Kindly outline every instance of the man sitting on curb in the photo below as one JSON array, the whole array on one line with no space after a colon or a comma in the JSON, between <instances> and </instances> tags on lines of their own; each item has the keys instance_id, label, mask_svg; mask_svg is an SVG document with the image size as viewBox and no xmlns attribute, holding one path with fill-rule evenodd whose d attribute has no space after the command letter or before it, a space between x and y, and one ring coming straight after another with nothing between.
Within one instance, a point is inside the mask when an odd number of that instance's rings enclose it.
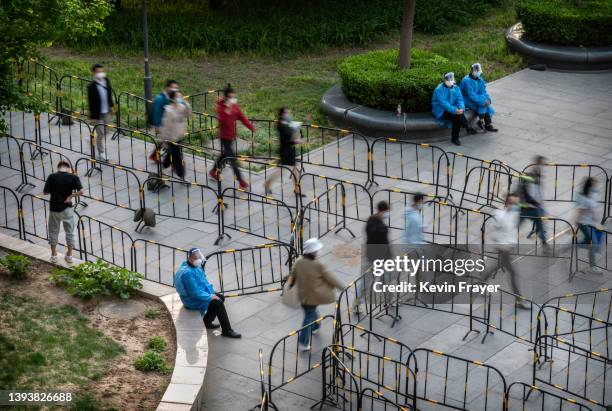
<instances>
[{"instance_id":1,"label":"man sitting on curb","mask_svg":"<svg viewBox=\"0 0 612 411\"><path fill-rule=\"evenodd\" d=\"M174 284L184 306L189 309L196 309L200 311L206 328L213 329L221 327L222 331L222 335L231 338L241 338L241 334L234 331L231 327L230 322L224 304L225 299L223 295L215 292L213 285L209 282L202 267L204 261L204 257L199 248L193 248L188 251L188 257L187 261L183 262L174 276ZM220 325L212 322L218 317Z\"/></svg>"}]
</instances>

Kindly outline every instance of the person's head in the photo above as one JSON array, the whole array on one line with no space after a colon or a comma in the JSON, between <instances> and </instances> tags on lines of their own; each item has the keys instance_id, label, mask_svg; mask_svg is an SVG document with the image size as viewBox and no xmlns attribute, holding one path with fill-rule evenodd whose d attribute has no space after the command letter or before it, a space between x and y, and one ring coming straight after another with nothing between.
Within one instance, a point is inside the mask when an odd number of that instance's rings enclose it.
<instances>
[{"instance_id":1,"label":"person's head","mask_svg":"<svg viewBox=\"0 0 612 411\"><path fill-rule=\"evenodd\" d=\"M167 79L165 86L165 90L168 94L169 93L172 91L177 91L179 90L179 86L177 81L175 80L170 80L172 79L168 80Z\"/></svg>"},{"instance_id":2,"label":"person's head","mask_svg":"<svg viewBox=\"0 0 612 411\"><path fill-rule=\"evenodd\" d=\"M546 159L544 156L540 155L536 155L534 158L534 161L533 161L535 165L540 166L544 165L546 161Z\"/></svg>"},{"instance_id":3,"label":"person's head","mask_svg":"<svg viewBox=\"0 0 612 411\"><path fill-rule=\"evenodd\" d=\"M310 258L314 259L316 258L318 253L323 247L323 243L317 238L312 238L304 242L303 251L303 255Z\"/></svg>"},{"instance_id":4,"label":"person's head","mask_svg":"<svg viewBox=\"0 0 612 411\"><path fill-rule=\"evenodd\" d=\"M413 207L416 209L420 209L422 206L424 198L424 195L421 193L417 193L413 195Z\"/></svg>"},{"instance_id":5,"label":"person's head","mask_svg":"<svg viewBox=\"0 0 612 411\"><path fill-rule=\"evenodd\" d=\"M377 214L382 215L386 214L389 210L390 208L388 202L384 201L380 201L377 205Z\"/></svg>"},{"instance_id":6,"label":"person's head","mask_svg":"<svg viewBox=\"0 0 612 411\"><path fill-rule=\"evenodd\" d=\"M596 179L592 177L587 177L589 178L586 178L583 184L582 193L585 196L589 196L595 189L597 185L597 181Z\"/></svg>"},{"instance_id":7,"label":"person's head","mask_svg":"<svg viewBox=\"0 0 612 411\"><path fill-rule=\"evenodd\" d=\"M224 100L226 104L232 105L237 103L237 99L235 90L232 87L230 83L229 82L223 92L224 98Z\"/></svg>"},{"instance_id":8,"label":"person's head","mask_svg":"<svg viewBox=\"0 0 612 411\"><path fill-rule=\"evenodd\" d=\"M472 64L470 72L471 77L475 79L480 78L482 74L482 67L480 63L476 62L477 63Z\"/></svg>"},{"instance_id":9,"label":"person's head","mask_svg":"<svg viewBox=\"0 0 612 411\"><path fill-rule=\"evenodd\" d=\"M177 90L170 90L172 91L168 92L168 97L174 104L181 103L183 98L181 93Z\"/></svg>"},{"instance_id":10,"label":"person's head","mask_svg":"<svg viewBox=\"0 0 612 411\"><path fill-rule=\"evenodd\" d=\"M59 171L66 172L70 172L71 167L69 163L68 162L64 160L60 160L57 164L57 170Z\"/></svg>"},{"instance_id":11,"label":"person's head","mask_svg":"<svg viewBox=\"0 0 612 411\"><path fill-rule=\"evenodd\" d=\"M509 209L517 205L519 201L519 197L514 193L508 193L506 197L505 203L505 207Z\"/></svg>"},{"instance_id":12,"label":"person's head","mask_svg":"<svg viewBox=\"0 0 612 411\"><path fill-rule=\"evenodd\" d=\"M281 109L280 107L278 114L278 118L279 120L283 120L290 121L292 117L292 115L291 110L287 107L282 107Z\"/></svg>"},{"instance_id":13,"label":"person's head","mask_svg":"<svg viewBox=\"0 0 612 411\"><path fill-rule=\"evenodd\" d=\"M193 248L188 251L188 260L187 260L189 264L190 265L194 267L198 267L202 265L204 261L204 257L200 249L198 248Z\"/></svg>"},{"instance_id":14,"label":"person's head","mask_svg":"<svg viewBox=\"0 0 612 411\"><path fill-rule=\"evenodd\" d=\"M98 63L91 65L91 69L92 75L96 80L101 80L105 78L106 76L103 65Z\"/></svg>"},{"instance_id":15,"label":"person's head","mask_svg":"<svg viewBox=\"0 0 612 411\"><path fill-rule=\"evenodd\" d=\"M453 72L449 72L445 74L443 78L444 82L444 85L449 88L453 87L455 83L455 77Z\"/></svg>"}]
</instances>

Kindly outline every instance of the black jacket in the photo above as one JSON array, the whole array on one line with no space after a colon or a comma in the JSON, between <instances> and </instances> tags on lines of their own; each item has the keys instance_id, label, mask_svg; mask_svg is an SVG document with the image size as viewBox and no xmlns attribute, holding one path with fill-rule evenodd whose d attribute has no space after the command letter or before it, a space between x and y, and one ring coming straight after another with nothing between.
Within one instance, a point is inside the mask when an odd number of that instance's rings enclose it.
<instances>
[{"instance_id":1,"label":"black jacket","mask_svg":"<svg viewBox=\"0 0 612 411\"><path fill-rule=\"evenodd\" d=\"M366 224L366 255L369 260L372 261L376 259L380 259L389 258L390 253L389 249L388 228L384 221L376 215L371 215Z\"/></svg>"},{"instance_id":2,"label":"black jacket","mask_svg":"<svg viewBox=\"0 0 612 411\"><path fill-rule=\"evenodd\" d=\"M95 120L99 120L101 116L100 109L101 111L101 106L100 95L98 91L97 86L95 81L90 81L87 88L88 99L89 109L89 118ZM114 102L112 88L110 80L107 78L105 78L107 90L108 90L108 104L109 108L114 106Z\"/></svg>"}]
</instances>

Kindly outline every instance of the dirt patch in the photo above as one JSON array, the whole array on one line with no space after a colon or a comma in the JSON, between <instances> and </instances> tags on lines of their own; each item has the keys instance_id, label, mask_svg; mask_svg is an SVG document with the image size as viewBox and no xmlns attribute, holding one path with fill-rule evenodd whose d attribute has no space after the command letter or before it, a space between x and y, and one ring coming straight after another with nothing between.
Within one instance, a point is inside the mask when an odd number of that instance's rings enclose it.
<instances>
[{"instance_id":1,"label":"dirt patch","mask_svg":"<svg viewBox=\"0 0 612 411\"><path fill-rule=\"evenodd\" d=\"M104 409L110 408L132 410L154 410L160 401L172 375L162 375L138 371L133 366L134 360L145 352L148 340L155 335L162 336L168 344L164 354L170 366L174 365L176 349L176 337L171 317L160 302L137 296L131 297L136 301L145 305L147 309L157 309L161 313L155 318L146 318L144 314L128 320L109 318L102 316L97 308L100 302L112 300L112 298L98 298L86 301L71 297L64 289L51 284L48 278L54 268L50 264L33 260L28 271L28 279L17 282L9 281L5 273L0 270L0 290L10 289L13 294L34 298L48 305L71 305L78 309L89 321L89 325L115 340L125 349L125 353L108 362L102 371L101 378L79 388L96 396ZM59 390L64 387L48 387Z\"/></svg>"}]
</instances>

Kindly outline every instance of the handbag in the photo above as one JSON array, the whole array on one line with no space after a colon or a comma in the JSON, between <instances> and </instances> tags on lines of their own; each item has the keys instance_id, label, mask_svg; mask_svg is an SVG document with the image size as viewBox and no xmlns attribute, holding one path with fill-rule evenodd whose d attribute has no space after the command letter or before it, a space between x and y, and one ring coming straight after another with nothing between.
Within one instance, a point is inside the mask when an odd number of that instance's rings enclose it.
<instances>
[{"instance_id":1,"label":"handbag","mask_svg":"<svg viewBox=\"0 0 612 411\"><path fill-rule=\"evenodd\" d=\"M301 304L299 297L297 282L295 281L293 277L289 277L283 286L283 292L281 297L281 301L283 304L293 308L300 308Z\"/></svg>"}]
</instances>

